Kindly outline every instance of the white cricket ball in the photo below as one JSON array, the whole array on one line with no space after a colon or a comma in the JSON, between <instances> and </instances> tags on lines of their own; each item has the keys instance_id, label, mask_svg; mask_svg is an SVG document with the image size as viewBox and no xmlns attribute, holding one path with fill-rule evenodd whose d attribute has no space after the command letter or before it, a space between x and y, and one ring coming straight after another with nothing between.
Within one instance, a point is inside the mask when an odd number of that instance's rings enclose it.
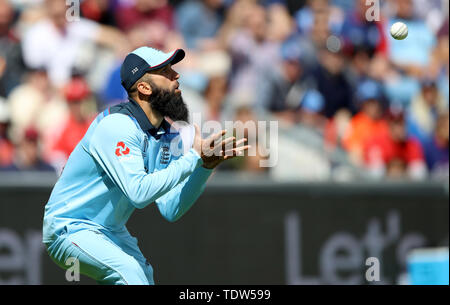
<instances>
[{"instance_id":1,"label":"white cricket ball","mask_svg":"<svg viewBox=\"0 0 450 305\"><path fill-rule=\"evenodd\" d=\"M390 32L392 37L397 40L401 40L405 39L408 35L408 27L402 22L395 22L391 27Z\"/></svg>"}]
</instances>

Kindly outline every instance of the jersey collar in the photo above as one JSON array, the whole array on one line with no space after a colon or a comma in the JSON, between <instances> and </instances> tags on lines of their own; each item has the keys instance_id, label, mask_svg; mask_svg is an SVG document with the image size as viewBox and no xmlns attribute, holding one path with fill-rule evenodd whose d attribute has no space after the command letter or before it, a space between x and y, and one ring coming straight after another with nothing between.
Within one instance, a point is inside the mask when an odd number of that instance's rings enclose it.
<instances>
[{"instance_id":1,"label":"jersey collar","mask_svg":"<svg viewBox=\"0 0 450 305\"><path fill-rule=\"evenodd\" d=\"M143 131L150 133L153 137L158 138L166 133L170 133L170 129L171 127L170 123L163 119L160 128L156 128L156 127L152 125L147 116L143 110L137 102L133 99L129 97L129 103L126 103L127 107L131 114L137 121Z\"/></svg>"}]
</instances>

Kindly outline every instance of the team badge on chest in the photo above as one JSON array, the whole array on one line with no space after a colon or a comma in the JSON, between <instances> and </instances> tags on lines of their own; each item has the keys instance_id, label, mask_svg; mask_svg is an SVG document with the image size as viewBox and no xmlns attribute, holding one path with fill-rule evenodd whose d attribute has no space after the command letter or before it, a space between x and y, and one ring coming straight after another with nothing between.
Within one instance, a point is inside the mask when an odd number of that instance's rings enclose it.
<instances>
[{"instance_id":1,"label":"team badge on chest","mask_svg":"<svg viewBox=\"0 0 450 305\"><path fill-rule=\"evenodd\" d=\"M160 164L168 164L170 160L171 155L170 152L169 145L167 144L163 144L161 148Z\"/></svg>"}]
</instances>

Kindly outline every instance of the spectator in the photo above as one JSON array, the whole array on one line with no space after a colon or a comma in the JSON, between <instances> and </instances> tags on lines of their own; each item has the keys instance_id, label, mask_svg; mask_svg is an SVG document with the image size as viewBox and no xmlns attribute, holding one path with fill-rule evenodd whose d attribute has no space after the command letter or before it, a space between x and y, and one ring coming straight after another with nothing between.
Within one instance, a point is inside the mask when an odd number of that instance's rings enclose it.
<instances>
[{"instance_id":1,"label":"spectator","mask_svg":"<svg viewBox=\"0 0 450 305\"><path fill-rule=\"evenodd\" d=\"M420 90L420 83L418 78L406 75L391 63L388 59L383 56L376 56L369 62L368 73L369 77L382 83L386 96L390 102L391 106L399 110L406 111L410 108L411 100Z\"/></svg>"},{"instance_id":2,"label":"spectator","mask_svg":"<svg viewBox=\"0 0 450 305\"><path fill-rule=\"evenodd\" d=\"M120 3L116 9L116 18L119 28L123 31L127 31L138 24L152 21L152 22L156 21L162 23L166 28L171 30L175 28L174 17L174 10L167 0L134 0Z\"/></svg>"},{"instance_id":3,"label":"spectator","mask_svg":"<svg viewBox=\"0 0 450 305\"><path fill-rule=\"evenodd\" d=\"M6 97L10 93L12 89L20 83L22 75L25 69L21 55L19 41L12 29L12 25L14 12L8 0L0 0L0 97Z\"/></svg>"},{"instance_id":4,"label":"spectator","mask_svg":"<svg viewBox=\"0 0 450 305\"><path fill-rule=\"evenodd\" d=\"M229 84L227 76L231 67L231 60L227 53L220 51L215 52L207 52L200 56L200 62L198 63L198 67L201 72L208 77L208 84L205 89L203 95L206 104L204 106L205 120L213 120L220 121L224 102L227 95Z\"/></svg>"},{"instance_id":5,"label":"spectator","mask_svg":"<svg viewBox=\"0 0 450 305\"><path fill-rule=\"evenodd\" d=\"M219 29L216 35L220 46L223 48L229 45L230 38L234 36L236 32L241 30L244 26L247 21L248 16L250 15L255 6L255 1L235 0L237 1L232 0L230 1L224 0L225 4L227 5L227 9L224 14L224 20Z\"/></svg>"},{"instance_id":6,"label":"spectator","mask_svg":"<svg viewBox=\"0 0 450 305\"><path fill-rule=\"evenodd\" d=\"M43 146L46 147L46 138L51 139L58 130L58 124L64 120L67 114L67 109L63 101L60 100L51 86L45 69L30 69L26 74L23 83L15 88L8 97L8 103L11 117L12 131L11 129L13 139L19 140L28 126L32 125L36 127L43 138Z\"/></svg>"},{"instance_id":7,"label":"spectator","mask_svg":"<svg viewBox=\"0 0 450 305\"><path fill-rule=\"evenodd\" d=\"M422 80L422 88L420 93L412 101L409 113L408 122L408 129L410 133L416 137L423 143L427 142L430 137L432 137L436 122L439 115L448 111L448 104L439 92L435 81L428 79Z\"/></svg>"},{"instance_id":8,"label":"spectator","mask_svg":"<svg viewBox=\"0 0 450 305\"><path fill-rule=\"evenodd\" d=\"M251 144L254 148L255 155L245 156L242 161L242 170L252 173L265 174L268 170L268 168L260 166L260 161L268 158L267 154L265 150L263 150L267 147L261 147L261 139L258 138L259 133L258 132L254 138L248 133L248 129L244 129L243 135L247 140L247 144ZM248 107L242 106L244 107L238 107L236 110L234 121L238 121L244 124L248 122L253 122L257 127L257 118L254 112ZM242 133L242 129L240 132L236 128L235 133L239 138ZM263 156L261 153L262 150L265 154Z\"/></svg>"},{"instance_id":9,"label":"spectator","mask_svg":"<svg viewBox=\"0 0 450 305\"><path fill-rule=\"evenodd\" d=\"M325 105L325 101L322 95L318 91L314 89L309 89L303 97L300 105L299 118L299 122L305 125L321 131L323 130L327 122L327 118L321 114L323 110Z\"/></svg>"},{"instance_id":10,"label":"spectator","mask_svg":"<svg viewBox=\"0 0 450 305\"><path fill-rule=\"evenodd\" d=\"M300 120L300 116L306 119L307 113L310 113L311 108L319 108L314 110L320 112L323 108L323 98L321 94L315 90L316 84L315 80L309 76L305 72L301 50L299 46L290 42L286 42L281 48L281 54L282 60L281 65L273 67L268 67L264 70L265 74L260 75L260 83L257 98L258 106L265 110L270 112L280 119L289 124L295 124ZM310 104L317 104L317 99L320 106ZM314 96L316 101L311 102ZM301 107L303 111L300 111Z\"/></svg>"},{"instance_id":11,"label":"spectator","mask_svg":"<svg viewBox=\"0 0 450 305\"><path fill-rule=\"evenodd\" d=\"M449 175L449 113L447 113L440 115L437 121L433 136L426 142L424 146L427 165L430 172L431 177L439 179L446 178L448 179Z\"/></svg>"},{"instance_id":12,"label":"spectator","mask_svg":"<svg viewBox=\"0 0 450 305\"><path fill-rule=\"evenodd\" d=\"M338 7L344 11L344 12L348 12L352 10L354 7L354 0L331 0L330 2L337 7Z\"/></svg>"},{"instance_id":13,"label":"spectator","mask_svg":"<svg viewBox=\"0 0 450 305\"><path fill-rule=\"evenodd\" d=\"M83 0L80 5L81 13L83 17L94 21L104 25L113 26L117 26L117 24L114 13L115 8L117 10L114 6L116 1L102 0Z\"/></svg>"},{"instance_id":14,"label":"spectator","mask_svg":"<svg viewBox=\"0 0 450 305\"><path fill-rule=\"evenodd\" d=\"M312 1L311 5L315 4L314 9L303 8L306 10L310 10L312 21L311 19L311 24L306 31L292 34L284 43L294 43L298 45L302 51L303 64L305 69L309 72L317 68L319 61L318 55L320 50L326 47L327 40L330 36L330 28L329 24L330 16L328 6L321 7L323 6L319 3L327 3L322 1Z\"/></svg>"},{"instance_id":15,"label":"spectator","mask_svg":"<svg viewBox=\"0 0 450 305\"><path fill-rule=\"evenodd\" d=\"M233 134L238 138L246 138L247 140L246 144L251 145L251 149L252 153L242 158L237 158L220 169L233 170L238 170L256 174L264 174L268 172L268 167L260 167L260 161L267 159L268 153L265 148L266 148L259 137L256 113L249 107L249 103L242 100L235 105L233 122L239 122L240 124L234 126ZM250 132L248 127L254 125L256 128L256 133Z\"/></svg>"},{"instance_id":16,"label":"spectator","mask_svg":"<svg viewBox=\"0 0 450 305\"><path fill-rule=\"evenodd\" d=\"M448 0L413 0L414 4L414 12L417 17L425 21L428 26L433 32L437 32L445 20L445 17L448 16L449 3Z\"/></svg>"},{"instance_id":17,"label":"spectator","mask_svg":"<svg viewBox=\"0 0 450 305\"><path fill-rule=\"evenodd\" d=\"M14 150L13 143L9 140L8 129L10 124L9 115L9 111L6 102L0 98L0 167L5 167L11 165L13 160Z\"/></svg>"},{"instance_id":18,"label":"spectator","mask_svg":"<svg viewBox=\"0 0 450 305\"><path fill-rule=\"evenodd\" d=\"M344 42L345 47L348 52L354 52L362 49L367 51L370 57L377 53L385 55L387 54L387 38L384 29L383 21L376 22L368 21L366 17L368 6L366 6L366 0L355 0L356 4L355 9L347 14L341 32Z\"/></svg>"},{"instance_id":19,"label":"spectator","mask_svg":"<svg viewBox=\"0 0 450 305\"><path fill-rule=\"evenodd\" d=\"M267 38L269 41L280 42L286 40L289 36L293 34L295 29L295 23L289 13L286 7L279 3L275 3L268 6L267 11L268 19Z\"/></svg>"},{"instance_id":20,"label":"spectator","mask_svg":"<svg viewBox=\"0 0 450 305\"><path fill-rule=\"evenodd\" d=\"M255 4L253 10L250 11L243 28L235 32L229 42L229 49L232 59L232 72L230 76L230 88L231 92L238 91L247 91L251 93L257 92L261 82L265 78L261 76L267 68L271 69L279 66L279 55L278 44L267 40L266 32L267 26L267 13L264 7ZM254 104L258 100L258 96L254 95Z\"/></svg>"},{"instance_id":21,"label":"spectator","mask_svg":"<svg viewBox=\"0 0 450 305\"><path fill-rule=\"evenodd\" d=\"M60 153L63 161L59 164L56 155L52 158L55 163L55 166L60 166L66 161L73 150L84 135L89 127L96 112L92 105L91 94L89 86L83 78L79 77L72 79L64 88L65 101L68 103L69 115L65 123L62 132L57 140L56 140L54 148L55 154Z\"/></svg>"},{"instance_id":22,"label":"spectator","mask_svg":"<svg viewBox=\"0 0 450 305\"><path fill-rule=\"evenodd\" d=\"M30 27L25 33L23 39L23 55L26 64L32 68L43 67L47 69L51 83L57 87L63 86L70 78L84 44L90 42L101 44L115 50L119 54L125 54L128 50L128 43L120 32L113 28L100 25L90 20L82 18L76 22L68 22L66 16L66 6L64 1L56 0L45 0L45 8L48 16Z\"/></svg>"},{"instance_id":23,"label":"spectator","mask_svg":"<svg viewBox=\"0 0 450 305\"><path fill-rule=\"evenodd\" d=\"M337 37L334 37L335 43L337 44L336 49L325 48L321 50L319 56L320 64L313 74L317 82L317 89L322 94L325 99L325 105L323 113L327 118L333 117L338 110L345 109L354 114L355 108L352 102L353 98L352 88L344 73L345 59L340 48L340 44Z\"/></svg>"},{"instance_id":24,"label":"spectator","mask_svg":"<svg viewBox=\"0 0 450 305\"><path fill-rule=\"evenodd\" d=\"M371 64L372 60L384 59L387 55L387 47L388 47L386 34L384 30L385 25L383 19L378 22L368 21L366 17L366 13L369 7L366 5L366 0L356 0L356 7L351 11L347 12L341 31L344 46L343 47L349 63L347 74L351 83L352 87L356 88L357 84L369 77L374 78L377 77L369 74L373 74Z\"/></svg>"},{"instance_id":25,"label":"spectator","mask_svg":"<svg viewBox=\"0 0 450 305\"><path fill-rule=\"evenodd\" d=\"M350 84L351 84L352 88L356 88L358 84L369 78L378 79L372 75L374 75L373 71L370 71L371 63L373 59L371 56L371 51L365 48L359 48L353 50L351 54L346 56L348 64L346 74Z\"/></svg>"},{"instance_id":26,"label":"spectator","mask_svg":"<svg viewBox=\"0 0 450 305\"><path fill-rule=\"evenodd\" d=\"M288 95L291 90L300 79L303 73L301 58L301 51L298 46L291 43L284 43L281 49L281 65L278 65L267 67L263 70L264 74L259 73L259 89L257 92L256 101L258 102L258 106L267 111L271 112L281 119L294 123L296 119L292 110L294 109L298 109L301 100L300 97L305 92L302 92L294 97L294 105L290 105L287 101ZM300 87L301 83L297 86Z\"/></svg>"},{"instance_id":27,"label":"spectator","mask_svg":"<svg viewBox=\"0 0 450 305\"><path fill-rule=\"evenodd\" d=\"M390 58L393 63L397 65L399 69L406 71L407 74L414 77L422 77L427 71L427 67L430 63L431 55L432 51L436 44L436 39L432 31L427 26L424 21L414 17L414 9L412 0L396 0L397 15L390 22L386 32L388 32L392 24L396 22L404 22L407 26L409 30L408 38L402 41L390 40Z\"/></svg>"},{"instance_id":28,"label":"spectator","mask_svg":"<svg viewBox=\"0 0 450 305\"><path fill-rule=\"evenodd\" d=\"M331 153L335 151L338 148L344 147L344 142L348 128L352 118L352 114L347 110L341 108L331 119L327 119L325 124L323 133L324 139L324 148L326 152Z\"/></svg>"},{"instance_id":29,"label":"spectator","mask_svg":"<svg viewBox=\"0 0 450 305\"><path fill-rule=\"evenodd\" d=\"M363 148L366 141L376 134L382 137L389 137L389 129L388 124L383 117L382 92L381 86L377 83L368 79L360 85L357 90L357 99L360 105L360 110L351 120L343 140L343 146L349 153L351 158L356 164L361 165L363 164Z\"/></svg>"},{"instance_id":30,"label":"spectator","mask_svg":"<svg viewBox=\"0 0 450 305\"><path fill-rule=\"evenodd\" d=\"M49 164L42 160L40 151L39 146L39 134L37 130L32 127L28 127L25 131L23 136L17 145L13 163L9 166L1 168L2 171L44 171L55 172L55 169Z\"/></svg>"},{"instance_id":31,"label":"spectator","mask_svg":"<svg viewBox=\"0 0 450 305\"><path fill-rule=\"evenodd\" d=\"M448 103L449 101L449 21L448 16L438 33L438 44L434 53L434 57L433 74L431 75L436 75L437 80L439 89L441 93Z\"/></svg>"},{"instance_id":32,"label":"spectator","mask_svg":"<svg viewBox=\"0 0 450 305\"><path fill-rule=\"evenodd\" d=\"M222 18L221 9L223 4L223 0L189 0L179 6L176 13L177 27L184 37L187 47L191 49L202 49L212 42L222 22Z\"/></svg>"},{"instance_id":33,"label":"spectator","mask_svg":"<svg viewBox=\"0 0 450 305\"><path fill-rule=\"evenodd\" d=\"M419 142L415 139L408 136L405 123L404 115L401 113L390 113L388 117L389 129L389 134L373 134L364 144L364 160L366 166L374 177L383 178L384 176L392 178L407 178L415 180L420 180L425 178L427 173L425 161L422 148Z\"/></svg>"},{"instance_id":34,"label":"spectator","mask_svg":"<svg viewBox=\"0 0 450 305\"><path fill-rule=\"evenodd\" d=\"M299 10L295 14L295 19L298 28L301 34L309 36L313 27L314 23L316 22L315 17L316 12L320 11L324 11L328 9L328 0L307 0L305 5Z\"/></svg>"}]
</instances>

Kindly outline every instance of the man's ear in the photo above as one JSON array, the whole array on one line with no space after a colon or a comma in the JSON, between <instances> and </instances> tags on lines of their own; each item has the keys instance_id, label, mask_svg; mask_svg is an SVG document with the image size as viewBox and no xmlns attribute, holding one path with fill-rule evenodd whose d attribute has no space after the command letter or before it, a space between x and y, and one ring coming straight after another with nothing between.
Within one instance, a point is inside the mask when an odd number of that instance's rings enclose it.
<instances>
[{"instance_id":1,"label":"man's ear","mask_svg":"<svg viewBox=\"0 0 450 305\"><path fill-rule=\"evenodd\" d=\"M137 85L137 89L139 93L144 95L148 96L152 94L152 90L150 85L146 82L139 82Z\"/></svg>"}]
</instances>

